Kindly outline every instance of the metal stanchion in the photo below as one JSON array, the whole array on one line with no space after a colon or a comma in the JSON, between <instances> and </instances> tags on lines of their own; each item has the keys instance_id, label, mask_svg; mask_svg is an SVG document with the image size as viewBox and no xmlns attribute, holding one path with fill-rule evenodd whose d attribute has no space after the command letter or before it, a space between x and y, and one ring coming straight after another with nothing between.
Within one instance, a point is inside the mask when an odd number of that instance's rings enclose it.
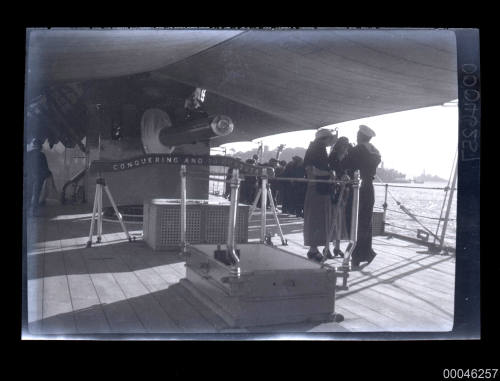
<instances>
[{"instance_id":1,"label":"metal stanchion","mask_svg":"<svg viewBox=\"0 0 500 381\"><path fill-rule=\"evenodd\" d=\"M385 232L386 216L387 206L388 206L387 202L388 188L388 184L385 184L385 192L383 208L383 232Z\"/></svg>"},{"instance_id":2,"label":"metal stanchion","mask_svg":"<svg viewBox=\"0 0 500 381\"><path fill-rule=\"evenodd\" d=\"M250 205L248 221L250 222L252 216L254 212L257 207L257 204L259 199L262 192L262 189L259 189L257 193L251 206Z\"/></svg>"},{"instance_id":3,"label":"metal stanchion","mask_svg":"<svg viewBox=\"0 0 500 381\"><path fill-rule=\"evenodd\" d=\"M102 183L98 183L98 189L97 187L98 195L98 203L97 210L98 208L97 214L98 212L97 219L98 217L97 224L97 243L100 243L102 239Z\"/></svg>"},{"instance_id":4,"label":"metal stanchion","mask_svg":"<svg viewBox=\"0 0 500 381\"><path fill-rule=\"evenodd\" d=\"M239 175L239 169L233 168L231 180L230 184L231 190L231 199L229 215L228 221L227 242L227 253L231 259L231 261L237 266L232 270L239 275L239 267L238 265L240 261L238 256L236 252L235 241L235 234L237 214L239 186L240 182Z\"/></svg>"},{"instance_id":5,"label":"metal stanchion","mask_svg":"<svg viewBox=\"0 0 500 381\"><path fill-rule=\"evenodd\" d=\"M340 268L342 271L342 289L347 289L347 281L348 273L350 269L349 263L352 254L355 249L357 241L358 227L359 200L359 171L355 171L354 175L353 192L353 200L351 212L350 242L343 261L342 265Z\"/></svg>"},{"instance_id":6,"label":"metal stanchion","mask_svg":"<svg viewBox=\"0 0 500 381\"><path fill-rule=\"evenodd\" d=\"M261 243L265 243L266 230L266 223L267 191L267 184L268 180L266 176L262 176L261 193L261 222L260 241Z\"/></svg>"},{"instance_id":7,"label":"metal stanchion","mask_svg":"<svg viewBox=\"0 0 500 381\"><path fill-rule=\"evenodd\" d=\"M454 176L452 181L451 190L449 195L447 209L442 229L442 232L440 242L439 252L442 252L444 245L446 232L450 213L451 211L451 207L453 199L454 192L457 181L458 165L458 163L456 164Z\"/></svg>"},{"instance_id":8,"label":"metal stanchion","mask_svg":"<svg viewBox=\"0 0 500 381\"><path fill-rule=\"evenodd\" d=\"M284 238L282 230L277 214L276 208L274 203L274 199L273 199L271 190L268 183L267 189L268 193L268 196L270 200L271 211L272 211L275 222L277 225L282 245L286 246L287 244L287 240L285 239Z\"/></svg>"},{"instance_id":9,"label":"metal stanchion","mask_svg":"<svg viewBox=\"0 0 500 381\"><path fill-rule=\"evenodd\" d=\"M92 238L94 231L94 227L96 219L97 203L98 197L98 193L97 188L100 186L96 184L96 189L94 199L93 209L92 213L90 230L89 234L89 238L87 242L87 247L91 247L92 243Z\"/></svg>"},{"instance_id":10,"label":"metal stanchion","mask_svg":"<svg viewBox=\"0 0 500 381\"><path fill-rule=\"evenodd\" d=\"M181 224L180 228L181 250L181 254L185 254L187 250L186 233L187 226L186 221L186 185L187 169L186 165L181 165L180 172L181 181L180 198L180 220Z\"/></svg>"}]
</instances>

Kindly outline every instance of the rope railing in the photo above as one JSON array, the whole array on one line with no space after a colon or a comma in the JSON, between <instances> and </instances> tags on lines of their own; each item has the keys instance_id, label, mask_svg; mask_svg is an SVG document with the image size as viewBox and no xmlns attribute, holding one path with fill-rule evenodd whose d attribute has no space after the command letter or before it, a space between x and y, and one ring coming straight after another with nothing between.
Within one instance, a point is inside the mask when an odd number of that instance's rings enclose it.
<instances>
[{"instance_id":1,"label":"rope railing","mask_svg":"<svg viewBox=\"0 0 500 381\"><path fill-rule=\"evenodd\" d=\"M396 185L385 183L375 183L372 185L377 186L386 186L398 188L417 189L439 190L449 191L452 188L448 187L434 187L414 186ZM458 189L454 188L452 189L457 190Z\"/></svg>"},{"instance_id":2,"label":"rope railing","mask_svg":"<svg viewBox=\"0 0 500 381\"><path fill-rule=\"evenodd\" d=\"M351 184L355 181L327 180L310 179L302 178L288 178L279 177L271 179L273 180L289 181L318 183L341 184ZM445 218L434 217L423 215L416 214L412 213L416 217L424 218L432 220L443 221ZM225 179L210 177L208 180L218 182L229 183L230 181ZM407 213L400 211L387 208L386 210L395 213L402 214L406 215ZM190 176L191 179L202 180L207 180L203 177ZM423 188L426 189L438 189L442 190L443 188ZM421 189L424 187L405 187L408 188L416 188ZM244 177L239 180L242 181L247 181ZM455 221L456 219L449 218L450 221ZM375 206L375 208L379 209L383 209L383 208ZM249 177L254 177L252 176L246 176ZM217 176L222 176L221 174ZM389 186L393 185L387 184ZM210 174L211 176L214 174Z\"/></svg>"},{"instance_id":3,"label":"rope railing","mask_svg":"<svg viewBox=\"0 0 500 381\"><path fill-rule=\"evenodd\" d=\"M438 220L444 221L445 219L446 218L432 217L423 215L413 214L414 216L418 217L425 218L433 220ZM396 213L403 214L407 215L406 214L406 213L400 211L387 208L386 210L389 211ZM374 208L383 210L384 208L376 206L374 206ZM456 219L449 218L448 220L451 221L455 221Z\"/></svg>"},{"instance_id":4,"label":"rope railing","mask_svg":"<svg viewBox=\"0 0 500 381\"><path fill-rule=\"evenodd\" d=\"M294 181L305 182L312 182L331 183L346 184L353 183L353 181L345 181L325 180L321 180L297 178L293 178ZM434 217L416 214L412 214L416 217L424 218L432 220L443 221L445 218ZM210 181L229 183L229 181L221 179L214 178L210 178ZM406 215L407 213L400 211L387 208L386 210L395 213L402 214ZM191 179L206 180L206 178L190 176ZM456 219L449 218L448 221L455 221ZM374 207L378 209L384 209L380 207L376 206ZM239 181L246 181L243 178ZM285 180L289 180L289 178L284 178Z\"/></svg>"},{"instance_id":5,"label":"rope railing","mask_svg":"<svg viewBox=\"0 0 500 381\"><path fill-rule=\"evenodd\" d=\"M343 181L341 180L332 180L310 179L304 178L286 177L277 176L268 178L272 181L279 181L302 182L329 183L330 184L351 184L355 182L354 180ZM448 191L452 189L448 186L444 187L436 187L414 186L397 185L385 183L374 183L373 186L385 186L397 188L417 189L440 190ZM220 177L227 175L225 174L210 172L208 176L216 176ZM254 175L246 175L246 174L241 177L240 181L246 181L245 177L259 177ZM209 180L214 181L220 181L220 179L210 177ZM453 189L456 190L456 188Z\"/></svg>"},{"instance_id":6,"label":"rope railing","mask_svg":"<svg viewBox=\"0 0 500 381\"><path fill-rule=\"evenodd\" d=\"M271 181L283 181L315 183L341 184L353 184L358 182L354 180L343 181L343 180L310 179L304 178L292 178L274 177L268 179ZM209 177L209 181L223 182L227 183L230 181L226 179L217 178L213 177ZM253 176L249 175L241 178L240 177L240 181L248 181L245 177L254 178L259 176ZM194 179L207 180L205 177L189 176L190 179ZM210 176L216 176L223 177L219 174L216 175L210 174Z\"/></svg>"},{"instance_id":7,"label":"rope railing","mask_svg":"<svg viewBox=\"0 0 500 381\"><path fill-rule=\"evenodd\" d=\"M413 232L415 229L410 228L402 226L399 226L391 223L385 222L385 225L390 226L404 230L411 231Z\"/></svg>"}]
</instances>

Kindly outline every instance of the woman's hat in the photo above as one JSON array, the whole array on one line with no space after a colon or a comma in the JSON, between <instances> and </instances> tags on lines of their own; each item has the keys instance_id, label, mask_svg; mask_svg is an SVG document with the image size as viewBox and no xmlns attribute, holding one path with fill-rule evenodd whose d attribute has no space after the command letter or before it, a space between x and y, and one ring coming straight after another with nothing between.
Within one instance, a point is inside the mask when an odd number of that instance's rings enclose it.
<instances>
[{"instance_id":1,"label":"woman's hat","mask_svg":"<svg viewBox=\"0 0 500 381\"><path fill-rule=\"evenodd\" d=\"M329 137L333 137L334 136L332 132L330 130L326 129L321 129L316 132L315 137L317 139Z\"/></svg>"}]
</instances>

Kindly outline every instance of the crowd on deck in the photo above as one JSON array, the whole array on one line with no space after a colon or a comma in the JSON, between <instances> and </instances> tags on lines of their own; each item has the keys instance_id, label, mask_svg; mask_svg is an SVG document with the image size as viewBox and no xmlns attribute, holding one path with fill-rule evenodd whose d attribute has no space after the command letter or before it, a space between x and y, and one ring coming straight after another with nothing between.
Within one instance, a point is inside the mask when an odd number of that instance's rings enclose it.
<instances>
[{"instance_id":1,"label":"crowd on deck","mask_svg":"<svg viewBox=\"0 0 500 381\"><path fill-rule=\"evenodd\" d=\"M256 154L254 158L244 161L248 164L266 167L271 167L274 169L275 177L270 179L269 184L275 205L281 205L282 213L295 215L298 217L303 217L304 202L307 184L303 182L297 182L291 181L287 182L279 181L278 178L299 178L303 179L305 176L305 170L302 157L294 156L292 161L278 160L273 158L264 163L258 163L258 159ZM245 176L245 181L241 182L239 197L240 202L251 205L254 201L261 186L261 179L253 176ZM230 188L226 186L226 197L230 199ZM271 207L269 198L267 201L267 208ZM229 169L227 178L229 179L231 175L231 171ZM256 205L260 205L260 200Z\"/></svg>"}]
</instances>

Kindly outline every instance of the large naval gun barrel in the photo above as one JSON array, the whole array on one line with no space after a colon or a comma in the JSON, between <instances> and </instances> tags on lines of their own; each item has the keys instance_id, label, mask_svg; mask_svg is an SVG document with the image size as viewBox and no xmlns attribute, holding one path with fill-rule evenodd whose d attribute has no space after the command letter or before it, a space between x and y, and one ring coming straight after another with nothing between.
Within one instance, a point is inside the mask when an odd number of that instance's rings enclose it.
<instances>
[{"instance_id":1,"label":"large naval gun barrel","mask_svg":"<svg viewBox=\"0 0 500 381\"><path fill-rule=\"evenodd\" d=\"M159 139L162 144L166 146L175 146L185 144L192 144L203 141L207 141L213 138L229 135L234 130L234 125L230 117L223 115L216 115L187 121L180 126L169 128L163 128L160 132Z\"/></svg>"}]
</instances>

